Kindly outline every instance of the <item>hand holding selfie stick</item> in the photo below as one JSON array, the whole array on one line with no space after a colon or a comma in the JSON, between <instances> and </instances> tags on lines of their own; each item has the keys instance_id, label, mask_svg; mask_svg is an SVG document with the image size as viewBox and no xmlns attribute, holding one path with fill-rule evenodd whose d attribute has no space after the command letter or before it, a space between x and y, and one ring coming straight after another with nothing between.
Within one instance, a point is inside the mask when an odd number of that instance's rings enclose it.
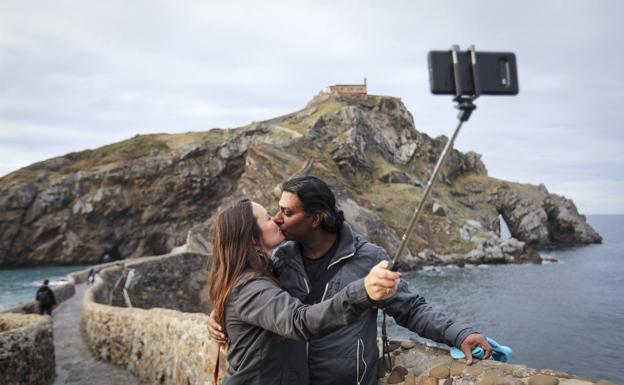
<instances>
[{"instance_id":1,"label":"hand holding selfie stick","mask_svg":"<svg viewBox=\"0 0 624 385\"><path fill-rule=\"evenodd\" d=\"M474 86L474 93L471 95L464 95L461 85L461 79L458 54L459 50L459 45L452 45L451 52L456 96L453 100L459 104L455 107L460 110L458 117L459 122L452 136L445 146L441 155L427 184L418 206L412 216L407 229L403 236L398 250L395 255L391 269L393 271L399 270L400 266L399 262L408 242L413 229L424 210L425 203L433 187L433 185L440 171L453 147L454 142L461 128L462 124L468 120L471 114L477 108L472 102L481 94L477 60L474 45L469 48Z\"/></svg>"}]
</instances>

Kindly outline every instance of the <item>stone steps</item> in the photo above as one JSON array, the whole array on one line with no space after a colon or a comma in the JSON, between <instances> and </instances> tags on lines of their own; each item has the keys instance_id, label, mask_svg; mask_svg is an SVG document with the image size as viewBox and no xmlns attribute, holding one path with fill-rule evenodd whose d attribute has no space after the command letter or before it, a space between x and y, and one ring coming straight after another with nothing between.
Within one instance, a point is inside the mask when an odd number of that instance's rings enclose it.
<instances>
[{"instance_id":1,"label":"stone steps","mask_svg":"<svg viewBox=\"0 0 624 385\"><path fill-rule=\"evenodd\" d=\"M57 375L54 385L140 385L138 379L129 372L122 368L107 362L95 360L83 340L80 326L82 311L82 299L86 290L86 284L75 285L76 294L62 303L53 311L53 327L56 362L56 371Z\"/></svg>"}]
</instances>

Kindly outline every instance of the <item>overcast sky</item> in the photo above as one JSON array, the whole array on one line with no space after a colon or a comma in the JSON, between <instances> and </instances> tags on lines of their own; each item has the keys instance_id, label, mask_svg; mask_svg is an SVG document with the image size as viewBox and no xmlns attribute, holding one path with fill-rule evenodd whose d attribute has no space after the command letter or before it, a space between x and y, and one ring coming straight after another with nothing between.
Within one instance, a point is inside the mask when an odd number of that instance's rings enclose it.
<instances>
[{"instance_id":1,"label":"overcast sky","mask_svg":"<svg viewBox=\"0 0 624 385\"><path fill-rule=\"evenodd\" d=\"M487 51L513 51L517 54L520 89L518 97L480 97L477 110L462 130L455 146L462 151L474 150L481 153L491 176L526 183L544 183L549 190L573 199L582 213L624 213L624 122L621 27L623 1L317 1L135 1L0 1L0 176L40 160L126 139L137 134L161 132L172 133L234 127L299 110L325 86L336 83L357 83L367 76L370 94L400 96L414 117L416 128L433 136L451 134L457 117L450 97L429 94L426 54L431 49L444 50L454 43Z\"/></svg>"}]
</instances>

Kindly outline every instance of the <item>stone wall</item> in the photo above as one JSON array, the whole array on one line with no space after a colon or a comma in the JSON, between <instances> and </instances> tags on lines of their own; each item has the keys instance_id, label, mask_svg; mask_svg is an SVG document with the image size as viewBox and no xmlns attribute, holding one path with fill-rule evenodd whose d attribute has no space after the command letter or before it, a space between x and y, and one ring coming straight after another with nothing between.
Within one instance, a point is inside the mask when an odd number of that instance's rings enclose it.
<instances>
[{"instance_id":1,"label":"stone wall","mask_svg":"<svg viewBox=\"0 0 624 385\"><path fill-rule=\"evenodd\" d=\"M520 364L509 364L492 360L478 361L467 367L465 359L453 360L446 350L428 346L410 341L391 341L391 356L394 367L392 371L379 381L379 385L393 384L408 385L548 385L616 385L611 382L604 380L599 381L584 377L547 369L534 369Z\"/></svg>"},{"instance_id":2,"label":"stone wall","mask_svg":"<svg viewBox=\"0 0 624 385\"><path fill-rule=\"evenodd\" d=\"M209 259L205 255L194 253L180 253L180 254L152 257L135 260L130 260L123 264L126 269L121 280L113 292L113 306L126 306L123 297L123 288L127 271L133 268L134 274L127 291L132 306L145 309L158 308L166 308L183 312L206 312L208 305L202 294L207 281ZM119 277L119 273L115 278L112 282L116 282Z\"/></svg>"},{"instance_id":3,"label":"stone wall","mask_svg":"<svg viewBox=\"0 0 624 385\"><path fill-rule=\"evenodd\" d=\"M0 317L0 369L0 384L22 385L45 385L53 383L55 376L54 345L53 341L52 322L49 316L30 315L3 313Z\"/></svg>"},{"instance_id":4,"label":"stone wall","mask_svg":"<svg viewBox=\"0 0 624 385\"><path fill-rule=\"evenodd\" d=\"M101 270L96 277L94 286L87 290L83 303L83 315L82 322L87 344L95 356L126 368L146 383L189 385L187 384L210 384L217 357L217 346L208 337L206 329L207 316L202 313L189 313L159 308L145 309L137 307L130 308L109 305L122 301L119 293L123 284L125 268L120 265ZM201 307L202 279L205 285L205 256L189 253L172 256L152 257L124 264L127 269L136 269L129 292L132 303L145 308L159 304L188 309Z\"/></svg>"}]
</instances>

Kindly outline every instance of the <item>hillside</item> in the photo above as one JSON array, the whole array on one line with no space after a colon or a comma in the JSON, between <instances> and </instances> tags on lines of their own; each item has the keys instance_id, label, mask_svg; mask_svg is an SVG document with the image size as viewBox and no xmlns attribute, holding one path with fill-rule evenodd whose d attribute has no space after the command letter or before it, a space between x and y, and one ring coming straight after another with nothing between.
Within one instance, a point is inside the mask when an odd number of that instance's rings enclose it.
<instances>
[{"instance_id":1,"label":"hillside","mask_svg":"<svg viewBox=\"0 0 624 385\"><path fill-rule=\"evenodd\" d=\"M398 98L369 95L341 95L319 94L301 110L291 114L233 129L171 135L165 134L143 135L96 149L74 153L37 163L0 178L0 267L97 261L105 253L121 258L163 254L186 243L190 250L204 252L209 232L209 220L218 208L245 195L272 209L276 208L279 182L294 175L305 173L322 177L333 187L348 220L370 240L383 246L391 253L395 250L447 138L432 138L416 129L411 115ZM504 181L489 176L479 154L453 150L433 192L433 199L409 244L408 267L471 263L510 263L540 260L534 249L545 246L601 242L601 238L586 222L571 200L548 192L546 187ZM500 240L499 214L506 220L514 239Z\"/></svg>"}]
</instances>

